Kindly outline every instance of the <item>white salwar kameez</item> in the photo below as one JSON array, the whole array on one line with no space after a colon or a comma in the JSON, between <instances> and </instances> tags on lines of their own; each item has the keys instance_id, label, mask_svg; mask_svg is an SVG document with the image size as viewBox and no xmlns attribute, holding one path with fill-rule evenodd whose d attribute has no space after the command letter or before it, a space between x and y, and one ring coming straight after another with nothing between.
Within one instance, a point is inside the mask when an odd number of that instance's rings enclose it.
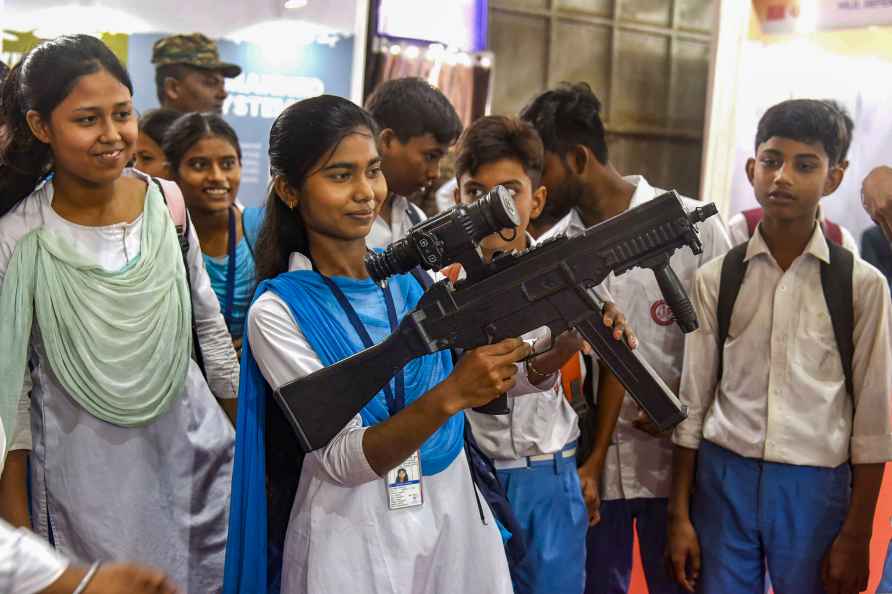
<instances>
[{"instance_id":1,"label":"white salwar kameez","mask_svg":"<svg viewBox=\"0 0 892 594\"><path fill-rule=\"evenodd\" d=\"M358 414L326 447L306 455L288 527L284 552L282 594L507 594L513 591L501 536L485 500L480 496L485 522L481 520L467 459L463 450L444 471L423 479L424 504L420 507L389 511L384 481L370 467L362 448L364 428ZM276 294L268 291L255 302L248 314L247 331L253 355L266 381L275 388L320 369L323 365L296 324L287 304ZM295 254L291 261L291 270L309 267L305 257Z\"/></svg>"},{"instance_id":2,"label":"white salwar kameez","mask_svg":"<svg viewBox=\"0 0 892 594\"><path fill-rule=\"evenodd\" d=\"M235 431L214 397L235 398L238 385L238 362L203 264L196 234L191 229L189 255L193 312L205 359L208 383L195 363L191 361L182 393L164 414L143 427L120 427L93 417L71 397L55 375L46 354L36 319L33 326L30 349L31 372L27 374L11 449L31 450L31 516L35 532L53 543L57 551L76 562L129 561L155 566L165 571L184 594L206 594L221 590ZM119 270L140 254L142 214L133 222L93 228L68 222L52 209L53 185L47 182L0 219L0 285L18 240L34 229L42 226L62 236L106 270Z\"/></svg>"}]
</instances>

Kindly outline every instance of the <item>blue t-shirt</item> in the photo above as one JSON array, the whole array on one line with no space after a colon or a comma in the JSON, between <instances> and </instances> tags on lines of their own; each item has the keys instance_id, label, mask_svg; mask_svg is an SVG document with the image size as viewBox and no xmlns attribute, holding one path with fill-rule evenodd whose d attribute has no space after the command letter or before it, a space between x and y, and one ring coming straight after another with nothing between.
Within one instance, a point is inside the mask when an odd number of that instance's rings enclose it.
<instances>
[{"instance_id":1,"label":"blue t-shirt","mask_svg":"<svg viewBox=\"0 0 892 594\"><path fill-rule=\"evenodd\" d=\"M263 208L246 208L242 214L244 236L236 246L235 257L235 275L233 303L230 317L226 320L229 331L233 339L238 339L243 336L245 316L256 286L255 262L253 253L263 216ZM228 264L229 256L215 257L204 255L205 266L213 289L220 304L221 312L225 317Z\"/></svg>"}]
</instances>

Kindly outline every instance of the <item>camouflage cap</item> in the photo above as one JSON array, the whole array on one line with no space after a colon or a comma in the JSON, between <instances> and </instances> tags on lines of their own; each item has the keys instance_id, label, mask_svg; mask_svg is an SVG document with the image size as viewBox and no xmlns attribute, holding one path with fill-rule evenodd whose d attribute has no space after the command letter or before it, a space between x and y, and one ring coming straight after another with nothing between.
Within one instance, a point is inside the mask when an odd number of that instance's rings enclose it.
<instances>
[{"instance_id":1,"label":"camouflage cap","mask_svg":"<svg viewBox=\"0 0 892 594\"><path fill-rule=\"evenodd\" d=\"M153 44L153 53L151 62L157 66L172 64L182 64L210 70L220 71L223 76L229 78L238 76L242 70L240 66L233 64L220 62L217 43L199 32L187 35L177 35L161 38Z\"/></svg>"}]
</instances>

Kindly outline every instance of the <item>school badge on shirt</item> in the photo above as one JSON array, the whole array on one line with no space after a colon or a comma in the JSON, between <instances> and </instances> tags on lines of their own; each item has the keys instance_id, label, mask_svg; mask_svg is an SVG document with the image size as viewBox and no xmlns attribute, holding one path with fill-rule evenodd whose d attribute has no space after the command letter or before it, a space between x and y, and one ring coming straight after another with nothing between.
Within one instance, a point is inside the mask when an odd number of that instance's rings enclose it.
<instances>
[{"instance_id":1,"label":"school badge on shirt","mask_svg":"<svg viewBox=\"0 0 892 594\"><path fill-rule=\"evenodd\" d=\"M395 510L419 506L423 505L422 480L420 457L419 452L415 451L408 459L386 473L385 481L387 490L389 510Z\"/></svg>"},{"instance_id":2,"label":"school badge on shirt","mask_svg":"<svg viewBox=\"0 0 892 594\"><path fill-rule=\"evenodd\" d=\"M668 305L665 300L658 300L651 305L651 317L655 323L661 326L670 326L674 321L674 315L671 309Z\"/></svg>"}]
</instances>

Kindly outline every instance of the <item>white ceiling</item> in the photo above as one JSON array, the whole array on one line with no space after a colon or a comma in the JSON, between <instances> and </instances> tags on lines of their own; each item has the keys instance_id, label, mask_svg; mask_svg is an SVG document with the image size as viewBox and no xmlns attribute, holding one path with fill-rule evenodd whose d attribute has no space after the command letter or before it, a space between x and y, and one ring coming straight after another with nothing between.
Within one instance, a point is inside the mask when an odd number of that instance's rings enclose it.
<instances>
[{"instance_id":1,"label":"white ceiling","mask_svg":"<svg viewBox=\"0 0 892 594\"><path fill-rule=\"evenodd\" d=\"M307 6L297 9L284 9L284 0L0 0L0 28L11 30L46 30L57 34L79 32L117 32L124 33L157 32L184 33L199 31L216 38L227 36L257 24L273 21L281 26L283 21L302 21L340 33L353 33L357 0L308 0Z\"/></svg>"}]
</instances>

